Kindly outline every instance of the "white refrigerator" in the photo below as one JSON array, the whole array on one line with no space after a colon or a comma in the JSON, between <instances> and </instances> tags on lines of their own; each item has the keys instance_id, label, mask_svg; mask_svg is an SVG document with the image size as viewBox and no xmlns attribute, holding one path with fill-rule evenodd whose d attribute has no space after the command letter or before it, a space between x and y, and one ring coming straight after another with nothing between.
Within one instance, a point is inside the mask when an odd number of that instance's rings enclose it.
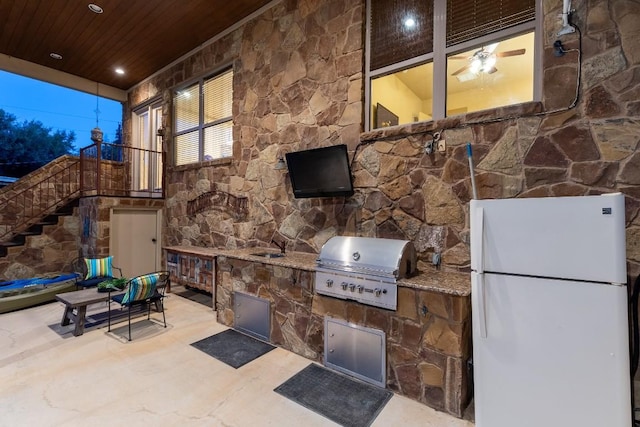
<instances>
[{"instance_id":1,"label":"white refrigerator","mask_svg":"<svg viewBox=\"0 0 640 427\"><path fill-rule=\"evenodd\" d=\"M476 427L630 427L632 423L625 229L625 204L623 194L594 196L492 200L472 200L470 206L472 317L475 416Z\"/></svg>"}]
</instances>

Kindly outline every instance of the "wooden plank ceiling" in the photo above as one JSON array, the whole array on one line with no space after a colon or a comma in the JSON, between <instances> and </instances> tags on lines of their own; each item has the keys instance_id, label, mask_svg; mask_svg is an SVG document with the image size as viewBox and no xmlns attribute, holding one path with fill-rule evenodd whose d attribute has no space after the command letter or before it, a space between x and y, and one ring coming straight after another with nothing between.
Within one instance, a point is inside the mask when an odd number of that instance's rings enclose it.
<instances>
[{"instance_id":1,"label":"wooden plank ceiling","mask_svg":"<svg viewBox=\"0 0 640 427\"><path fill-rule=\"evenodd\" d=\"M92 0L0 0L0 53L71 74L124 90L128 89L267 4L270 0L98 0L92 1L104 10L101 14L94 13L88 7ZM121 67L125 72L124 76L115 73L116 67ZM62 60L52 59L51 52L62 56Z\"/></svg>"}]
</instances>

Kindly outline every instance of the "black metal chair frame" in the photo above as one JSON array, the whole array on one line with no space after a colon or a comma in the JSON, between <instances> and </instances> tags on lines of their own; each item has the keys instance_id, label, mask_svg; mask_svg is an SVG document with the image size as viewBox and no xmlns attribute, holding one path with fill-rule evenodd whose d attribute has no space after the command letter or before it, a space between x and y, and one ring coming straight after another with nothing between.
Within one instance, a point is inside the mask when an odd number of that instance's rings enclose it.
<instances>
[{"instance_id":1,"label":"black metal chair frame","mask_svg":"<svg viewBox=\"0 0 640 427\"><path fill-rule=\"evenodd\" d=\"M124 293L119 293L113 296L110 290L108 297L108 332L111 332L111 301L120 303L122 307L127 307L128 315L128 340L131 341L131 312L132 306L139 305L146 305L147 309L147 320L150 320L151 304L154 303L156 307L156 311L162 311L164 328L167 327L163 300L165 296L165 291L169 283L169 271L161 271L153 273L149 273L132 278L127 281ZM126 294L131 291L132 287L130 285L131 281L140 277L149 275L152 274L158 274L160 275L156 282L154 292L150 297L131 301L127 303L123 304L121 302Z\"/></svg>"}]
</instances>

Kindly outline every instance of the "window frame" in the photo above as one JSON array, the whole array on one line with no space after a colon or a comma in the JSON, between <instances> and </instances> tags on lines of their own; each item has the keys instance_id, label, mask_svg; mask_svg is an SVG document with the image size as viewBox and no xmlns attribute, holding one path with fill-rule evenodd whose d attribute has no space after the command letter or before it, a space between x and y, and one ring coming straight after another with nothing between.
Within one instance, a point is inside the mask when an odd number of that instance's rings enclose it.
<instances>
[{"instance_id":1,"label":"window frame","mask_svg":"<svg viewBox=\"0 0 640 427\"><path fill-rule=\"evenodd\" d=\"M446 118L447 70L447 57L484 45L503 40L532 31L534 32L534 62L533 101L540 101L542 97L542 0L535 0L535 19L512 27L447 47L446 42L446 13L447 5L445 0L433 0L434 25L433 32L433 52L416 57L374 70L370 70L371 40L371 22L370 18L371 0L366 0L365 51L365 108L364 127L366 131L372 130L371 83L373 79L391 74L429 62L433 62L433 77L432 122Z\"/></svg>"},{"instance_id":2,"label":"window frame","mask_svg":"<svg viewBox=\"0 0 640 427\"><path fill-rule=\"evenodd\" d=\"M172 137L173 145L172 165L177 168L181 168L198 167L203 164L229 163L233 157L233 147L235 140L233 133L234 124L233 115L233 80L234 76L232 74L231 91L231 115L209 122L204 122L205 118L205 111L204 88L205 82L209 81L230 72L235 75L233 64L225 64L206 74L197 78L189 80L173 88L172 93L172 125L173 133ZM198 88L198 125L177 132L177 116L175 110L175 98L178 93L196 85ZM231 122L231 133L232 131L231 143L232 147L230 156L219 157L205 160L204 148L205 146L205 129ZM194 132L196 130L198 134L198 161L181 164L177 164L178 152L177 137Z\"/></svg>"}]
</instances>

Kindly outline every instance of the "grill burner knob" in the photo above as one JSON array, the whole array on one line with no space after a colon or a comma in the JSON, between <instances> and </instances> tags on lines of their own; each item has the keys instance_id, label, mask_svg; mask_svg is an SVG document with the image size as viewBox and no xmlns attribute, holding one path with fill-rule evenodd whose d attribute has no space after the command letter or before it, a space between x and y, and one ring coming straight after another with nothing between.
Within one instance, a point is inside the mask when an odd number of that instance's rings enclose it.
<instances>
[{"instance_id":1,"label":"grill burner knob","mask_svg":"<svg viewBox=\"0 0 640 427\"><path fill-rule=\"evenodd\" d=\"M354 292L356 287L356 285L352 283L352 284L349 285L349 290L352 292Z\"/></svg>"},{"instance_id":2,"label":"grill burner knob","mask_svg":"<svg viewBox=\"0 0 640 427\"><path fill-rule=\"evenodd\" d=\"M348 285L347 282L342 282L341 285L342 290L346 290Z\"/></svg>"},{"instance_id":3,"label":"grill burner knob","mask_svg":"<svg viewBox=\"0 0 640 427\"><path fill-rule=\"evenodd\" d=\"M357 286L358 293L363 293L364 289L364 286L360 285Z\"/></svg>"},{"instance_id":4,"label":"grill burner knob","mask_svg":"<svg viewBox=\"0 0 640 427\"><path fill-rule=\"evenodd\" d=\"M333 280L329 279L327 279L326 282L326 286L328 287L332 287L333 283Z\"/></svg>"},{"instance_id":5,"label":"grill burner knob","mask_svg":"<svg viewBox=\"0 0 640 427\"><path fill-rule=\"evenodd\" d=\"M380 297L380 296L382 292L383 291L379 288L375 288L374 291L374 293L376 297Z\"/></svg>"}]
</instances>

